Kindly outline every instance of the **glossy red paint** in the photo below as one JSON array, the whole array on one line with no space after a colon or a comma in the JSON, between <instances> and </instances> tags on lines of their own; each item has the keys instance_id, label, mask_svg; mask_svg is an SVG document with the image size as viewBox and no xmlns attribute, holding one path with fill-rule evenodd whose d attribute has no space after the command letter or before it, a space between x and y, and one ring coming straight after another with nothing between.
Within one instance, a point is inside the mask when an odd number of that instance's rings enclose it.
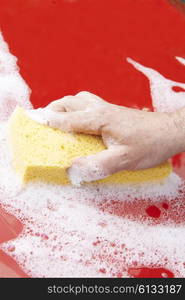
<instances>
[{"instance_id":1,"label":"glossy red paint","mask_svg":"<svg viewBox=\"0 0 185 300\"><path fill-rule=\"evenodd\" d=\"M182 88L177 86L173 86L175 87L172 87L172 90L178 93L179 92L185 92L185 90Z\"/></svg>"},{"instance_id":2,"label":"glossy red paint","mask_svg":"<svg viewBox=\"0 0 185 300\"><path fill-rule=\"evenodd\" d=\"M162 207L165 209L168 209L169 207L170 206L166 203L162 203Z\"/></svg>"},{"instance_id":3,"label":"glossy red paint","mask_svg":"<svg viewBox=\"0 0 185 300\"><path fill-rule=\"evenodd\" d=\"M139 278L173 278L174 276L174 274L170 271L164 268L148 268L142 267L144 268L131 268L129 269L129 273L132 277Z\"/></svg>"},{"instance_id":4,"label":"glossy red paint","mask_svg":"<svg viewBox=\"0 0 185 300\"><path fill-rule=\"evenodd\" d=\"M8 278L6 277L21 278L30 277L24 272L23 272L19 265L15 262L15 260L11 258L11 257L7 255L2 251L0 249L0 278Z\"/></svg>"},{"instance_id":5,"label":"glossy red paint","mask_svg":"<svg viewBox=\"0 0 185 300\"><path fill-rule=\"evenodd\" d=\"M99 95L109 101L116 104L135 107L145 107L152 108L148 80L125 61L127 55L143 64L158 70L163 75L173 80L185 82L185 68L175 60L173 56L180 56L185 57L185 45L184 34L185 18L182 12L178 11L165 0L140 0L136 1L130 0L117 0L115 5L115 0L82 0L70 1L66 0L60 1L47 0L43 1L35 0L0 0L0 27L12 53L18 57L18 64L22 75L32 90L31 101L35 107L45 106L51 101L69 94L74 94L82 90L87 90ZM13 217L1 210L0 217L1 242L16 237L21 230L21 223ZM0 276L22 277L26 276L11 258L0 252ZM161 273L167 274L167 277L173 277L173 272L160 268L142 268L129 269L131 277L163 277ZM149 211L147 200L139 213L136 205L132 205L132 213L135 218L147 212L155 218L161 218L159 210L151 206ZM113 213L124 216L126 212L130 212L131 208L121 208L120 204L112 203L111 207L101 208L109 210ZM178 155L173 160L176 170L181 176L185 176L185 169L183 165L183 155ZM169 210L173 220L173 210ZM177 93L182 90L173 88Z\"/></svg>"},{"instance_id":6,"label":"glossy red paint","mask_svg":"<svg viewBox=\"0 0 185 300\"><path fill-rule=\"evenodd\" d=\"M146 213L151 217L155 218L159 218L161 214L161 211L157 206L153 205L146 208Z\"/></svg>"}]
</instances>

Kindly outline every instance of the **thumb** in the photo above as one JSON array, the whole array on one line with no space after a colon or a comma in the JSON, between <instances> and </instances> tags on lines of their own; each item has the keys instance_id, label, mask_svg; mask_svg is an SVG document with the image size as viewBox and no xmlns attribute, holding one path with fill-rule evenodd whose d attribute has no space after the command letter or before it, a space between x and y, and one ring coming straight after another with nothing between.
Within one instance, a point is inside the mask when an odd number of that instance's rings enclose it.
<instances>
[{"instance_id":1,"label":"thumb","mask_svg":"<svg viewBox=\"0 0 185 300\"><path fill-rule=\"evenodd\" d=\"M111 175L124 169L129 168L128 151L127 146L112 146L107 149L97 153L97 154L79 158L75 159L72 165L67 172L70 179L73 184L77 186L84 182L89 182L97 180L102 179Z\"/></svg>"}]
</instances>

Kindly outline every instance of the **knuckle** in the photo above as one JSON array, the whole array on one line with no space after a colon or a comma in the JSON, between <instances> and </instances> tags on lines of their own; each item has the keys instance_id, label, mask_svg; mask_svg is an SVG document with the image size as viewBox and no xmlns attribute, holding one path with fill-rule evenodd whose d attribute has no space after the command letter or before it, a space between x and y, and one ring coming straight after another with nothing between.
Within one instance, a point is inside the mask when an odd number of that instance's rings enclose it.
<instances>
[{"instance_id":1,"label":"knuckle","mask_svg":"<svg viewBox=\"0 0 185 300\"><path fill-rule=\"evenodd\" d=\"M61 104L61 100L57 100L50 102L47 106L47 108L52 109L58 108Z\"/></svg>"},{"instance_id":2,"label":"knuckle","mask_svg":"<svg viewBox=\"0 0 185 300\"><path fill-rule=\"evenodd\" d=\"M70 102L73 101L74 101L74 96L68 95L69 96L65 96L59 100L61 104L65 104Z\"/></svg>"},{"instance_id":3,"label":"knuckle","mask_svg":"<svg viewBox=\"0 0 185 300\"><path fill-rule=\"evenodd\" d=\"M76 96L91 96L92 94L87 91L82 91L78 93L77 92Z\"/></svg>"}]
</instances>

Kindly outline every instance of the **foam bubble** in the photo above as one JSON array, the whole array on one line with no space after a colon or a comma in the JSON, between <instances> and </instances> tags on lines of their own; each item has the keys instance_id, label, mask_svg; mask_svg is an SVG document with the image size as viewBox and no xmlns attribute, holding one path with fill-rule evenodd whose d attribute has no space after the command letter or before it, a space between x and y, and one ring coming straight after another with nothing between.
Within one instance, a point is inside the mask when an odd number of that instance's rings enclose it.
<instances>
[{"instance_id":1,"label":"foam bubble","mask_svg":"<svg viewBox=\"0 0 185 300\"><path fill-rule=\"evenodd\" d=\"M175 57L181 64L185 65L185 59L181 57L175 56Z\"/></svg>"},{"instance_id":2,"label":"foam bubble","mask_svg":"<svg viewBox=\"0 0 185 300\"><path fill-rule=\"evenodd\" d=\"M85 159L85 163L86 164L80 163L73 164L68 170L68 175L72 184L76 186L81 186L81 183L85 182L89 182L98 180L106 177L106 175L103 169L95 162L91 159L94 156L89 156L87 161L87 159ZM84 160L81 159L82 162L84 161Z\"/></svg>"},{"instance_id":3,"label":"foam bubble","mask_svg":"<svg viewBox=\"0 0 185 300\"><path fill-rule=\"evenodd\" d=\"M154 69L146 67L130 58L127 58L127 61L131 64L139 71L143 73L149 80L153 106L156 111L163 112L171 112L177 109L179 109L185 106L185 92L182 91L178 92L178 93L172 90L173 87L177 87L181 88L185 90L185 83L181 83L167 79ZM176 57L177 60L183 64L185 60L182 58Z\"/></svg>"},{"instance_id":4,"label":"foam bubble","mask_svg":"<svg viewBox=\"0 0 185 300\"><path fill-rule=\"evenodd\" d=\"M47 108L37 108L39 109L34 109L26 110L25 112L29 118L30 117L33 120L41 124L46 125L48 124L48 120L50 115L53 113L52 110L51 110Z\"/></svg>"},{"instance_id":5,"label":"foam bubble","mask_svg":"<svg viewBox=\"0 0 185 300\"><path fill-rule=\"evenodd\" d=\"M12 55L9 51L8 45L4 40L2 35L0 31L0 120L7 120L17 104L21 105L25 108L31 108L32 106L29 100L30 92L29 88L21 76L20 76L18 67L16 63L17 61L16 57Z\"/></svg>"},{"instance_id":6,"label":"foam bubble","mask_svg":"<svg viewBox=\"0 0 185 300\"><path fill-rule=\"evenodd\" d=\"M35 277L103 277L118 276L129 277L128 268L134 266L149 266L165 267L171 269L176 277L185 276L184 264L185 258L185 241L183 237L185 233L183 210L184 206L185 185L179 177L173 173L164 181L154 184L119 185L115 186L98 184L94 185L87 184L80 187L68 186L58 186L41 183L32 183L22 186L19 179L12 169L11 162L11 156L8 150L7 139L7 122L0 122L0 177L1 205L23 222L24 228L17 238L1 244L0 248L16 260L29 275ZM2 80L6 81L6 89L0 91L4 107L0 107L0 114L1 120L5 120L19 99L19 95L24 95L21 100L24 107L32 105L27 101L29 96L28 90L23 80L19 77L15 58L9 54L7 46L0 36L0 52L4 53L3 59ZM147 216L145 209L148 205L154 203L161 208L164 198L171 210L163 212L160 219L155 221ZM12 107L7 96L11 82L15 83L17 79L21 83L12 98ZM11 79L15 75L16 79ZM169 212L173 212L173 216Z\"/></svg>"},{"instance_id":7,"label":"foam bubble","mask_svg":"<svg viewBox=\"0 0 185 300\"><path fill-rule=\"evenodd\" d=\"M182 239L185 229L181 224L177 226L172 222L153 226L138 218L132 220L125 215L120 216L114 212L114 201L133 203L137 205L136 197L145 199L149 197L159 202L163 196L170 197L179 197L179 186L183 184L179 177L172 173L166 181L157 184L131 185L121 185L117 186L96 184L97 185L84 185L79 188L71 186L58 186L41 183L30 183L22 188L11 168L6 142L6 125L4 121L0 128L0 144L4 146L0 154L0 172L6 174L0 182L0 187L2 198L1 203L5 209L12 213L24 223L23 232L15 239L1 244L1 249L14 258L30 276L37 277L85 277L117 276L120 271L123 277L128 277L127 269L134 264L150 266L154 264L172 269L178 277L184 273L182 262L184 261L184 243ZM102 209L102 202L112 208L112 212ZM102 269L107 271L102 274Z\"/></svg>"}]
</instances>

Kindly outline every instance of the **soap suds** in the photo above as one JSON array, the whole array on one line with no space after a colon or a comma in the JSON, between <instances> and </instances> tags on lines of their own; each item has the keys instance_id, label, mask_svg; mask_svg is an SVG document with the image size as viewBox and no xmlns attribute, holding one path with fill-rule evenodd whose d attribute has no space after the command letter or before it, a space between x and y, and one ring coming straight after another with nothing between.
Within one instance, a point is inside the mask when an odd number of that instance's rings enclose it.
<instances>
[{"instance_id":1,"label":"soap suds","mask_svg":"<svg viewBox=\"0 0 185 300\"><path fill-rule=\"evenodd\" d=\"M15 239L2 244L0 248L16 260L29 275L35 277L89 277L114 276L121 272L123 277L128 277L127 269L134 264L149 266L154 265L170 268L178 276L185 276L183 267L185 242L181 241L185 230L181 223L177 225L173 220L166 219L164 223L153 226L149 219L144 220L142 216L134 219L134 216L120 215L115 212L115 202L127 202L136 206L138 198L146 199L150 197L156 203L160 203L165 196L170 201L179 196L179 206L183 204L179 190L183 190L183 184L180 178L173 173L163 182L157 184L117 185L119 186L97 184L93 185L84 185L79 188L70 186L58 186L41 183L30 183L22 188L19 182L11 168L6 142L6 122L0 126L0 144L4 146L0 154L0 173L9 175L2 177L0 184L1 196L1 204L6 210L14 215L23 222L24 226L23 232ZM102 273L99 269L106 269L106 274Z\"/></svg>"},{"instance_id":2,"label":"soap suds","mask_svg":"<svg viewBox=\"0 0 185 300\"><path fill-rule=\"evenodd\" d=\"M7 43L5 42L0 31L0 121L7 120L10 115L18 104L22 106L26 109L33 108L29 100L30 92L29 88L19 73L19 69L16 63L18 59L10 53Z\"/></svg>"},{"instance_id":3,"label":"soap suds","mask_svg":"<svg viewBox=\"0 0 185 300\"><path fill-rule=\"evenodd\" d=\"M185 277L185 270L184 266L185 258L185 241L183 237L185 233L184 220L184 206L185 184L174 172L161 183L126 185L107 185L97 184L93 185L87 184L80 187L51 185L43 183L30 183L22 187L19 179L12 169L7 143L7 122L0 123L0 178L1 206L22 221L24 228L17 238L1 244L0 248L16 260L23 270L33 277L129 277L128 271L129 267L153 267L164 267L171 270L178 277ZM18 77L15 58L9 54L7 46L1 39L0 49L6 52L7 58L4 58L4 71L15 67L15 73ZM145 210L147 205L156 204L161 209L162 213L159 220L154 220L147 216ZM160 83L158 75L153 77L153 71L149 68L146 75L151 78L154 86ZM0 107L1 120L5 120L10 112ZM13 98L12 108L19 100L19 93L17 89ZM24 82L20 87L22 95L28 90ZM23 96L24 101L23 106L31 109L31 103L26 104L27 98ZM2 93L4 103L9 108L8 98ZM168 210L162 208L163 201L171 208ZM157 108L163 107L162 103L156 104ZM8 87L10 78L1 76L7 80ZM166 79L162 76L162 87Z\"/></svg>"},{"instance_id":4,"label":"soap suds","mask_svg":"<svg viewBox=\"0 0 185 300\"><path fill-rule=\"evenodd\" d=\"M89 160L87 161L86 159L85 165L77 164L72 165L67 172L69 177L72 184L76 186L81 186L81 183L85 182L89 182L98 180L106 177L104 170L100 169L100 166L96 165L96 164L89 156Z\"/></svg>"},{"instance_id":5,"label":"soap suds","mask_svg":"<svg viewBox=\"0 0 185 300\"><path fill-rule=\"evenodd\" d=\"M181 57L175 56L175 57L181 64L185 65L185 59Z\"/></svg>"},{"instance_id":6,"label":"soap suds","mask_svg":"<svg viewBox=\"0 0 185 300\"><path fill-rule=\"evenodd\" d=\"M50 109L44 108L39 108L37 109L33 109L27 110L25 111L28 117L29 117L33 120L41 124L46 125L48 124L48 119L50 115L51 113L52 115L52 111Z\"/></svg>"},{"instance_id":7,"label":"soap suds","mask_svg":"<svg viewBox=\"0 0 185 300\"><path fill-rule=\"evenodd\" d=\"M150 68L144 66L130 58L127 58L127 61L131 64L139 71L143 73L149 80L152 99L152 103L154 108L154 110L161 112L171 112L177 109L179 109L185 106L185 92L182 91L177 93L178 92L173 91L172 87L177 87L181 88L185 90L185 83L181 83L167 79L158 72L157 71ZM185 60L183 58L177 57L176 58L177 60L183 64Z\"/></svg>"}]
</instances>

